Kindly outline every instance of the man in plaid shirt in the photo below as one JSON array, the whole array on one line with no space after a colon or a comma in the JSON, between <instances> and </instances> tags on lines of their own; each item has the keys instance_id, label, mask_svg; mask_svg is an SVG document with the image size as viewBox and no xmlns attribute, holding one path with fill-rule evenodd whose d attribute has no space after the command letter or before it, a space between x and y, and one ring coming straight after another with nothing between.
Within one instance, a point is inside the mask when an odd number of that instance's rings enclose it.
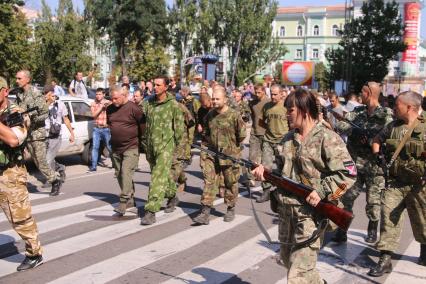
<instances>
[{"instance_id":1,"label":"man in plaid shirt","mask_svg":"<svg viewBox=\"0 0 426 284\"><path fill-rule=\"evenodd\" d=\"M96 91L96 96L95 100L91 105L91 111L95 121L95 125L93 131L92 143L91 164L89 168L88 173L96 171L100 146L100 142L103 141L107 148L110 153L111 151L111 147L110 143L111 135L109 127L107 123L106 107L112 103L110 101L105 99L104 96L105 96L104 89L98 88Z\"/></svg>"}]
</instances>

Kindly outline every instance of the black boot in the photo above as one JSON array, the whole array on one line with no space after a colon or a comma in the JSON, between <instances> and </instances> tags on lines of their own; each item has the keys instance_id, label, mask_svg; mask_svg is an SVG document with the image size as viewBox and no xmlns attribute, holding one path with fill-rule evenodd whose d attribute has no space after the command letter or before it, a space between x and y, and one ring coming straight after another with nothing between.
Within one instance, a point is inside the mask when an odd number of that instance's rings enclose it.
<instances>
[{"instance_id":1,"label":"black boot","mask_svg":"<svg viewBox=\"0 0 426 284\"><path fill-rule=\"evenodd\" d=\"M418 262L419 265L426 266L426 244L420 244L420 254Z\"/></svg>"},{"instance_id":2,"label":"black boot","mask_svg":"<svg viewBox=\"0 0 426 284\"><path fill-rule=\"evenodd\" d=\"M368 228L367 236L365 239L366 242L369 243L375 243L377 240L377 233L378 221L369 221Z\"/></svg>"},{"instance_id":3,"label":"black boot","mask_svg":"<svg viewBox=\"0 0 426 284\"><path fill-rule=\"evenodd\" d=\"M65 168L61 170L59 170L60 178L61 182L64 183L65 183L66 177L66 175Z\"/></svg>"},{"instance_id":4,"label":"black boot","mask_svg":"<svg viewBox=\"0 0 426 284\"><path fill-rule=\"evenodd\" d=\"M193 221L198 224L208 225L209 224L209 220L210 212L211 208L208 206L203 205L201 213L194 218Z\"/></svg>"},{"instance_id":5,"label":"black boot","mask_svg":"<svg viewBox=\"0 0 426 284\"><path fill-rule=\"evenodd\" d=\"M262 203L270 200L270 189L264 189L262 194L261 196L257 198L256 202L258 203Z\"/></svg>"},{"instance_id":6,"label":"black boot","mask_svg":"<svg viewBox=\"0 0 426 284\"><path fill-rule=\"evenodd\" d=\"M156 221L155 213L148 211L146 211L144 216L141 221L141 225L147 226L145 225L151 225L155 223Z\"/></svg>"},{"instance_id":7,"label":"black boot","mask_svg":"<svg viewBox=\"0 0 426 284\"><path fill-rule=\"evenodd\" d=\"M347 242L347 232L339 228L338 228L334 236L331 240L338 243Z\"/></svg>"},{"instance_id":8,"label":"black boot","mask_svg":"<svg viewBox=\"0 0 426 284\"><path fill-rule=\"evenodd\" d=\"M39 255L31 257L27 256L26 257L22 263L17 267L17 271L23 271L34 268L42 264L43 262L43 257L40 255Z\"/></svg>"},{"instance_id":9,"label":"black boot","mask_svg":"<svg viewBox=\"0 0 426 284\"><path fill-rule=\"evenodd\" d=\"M174 211L175 211L175 207L178 205L179 201L178 197L175 194L175 196L169 199L168 200L167 205L164 211L166 213L170 213Z\"/></svg>"},{"instance_id":10,"label":"black boot","mask_svg":"<svg viewBox=\"0 0 426 284\"><path fill-rule=\"evenodd\" d=\"M234 220L235 218L235 207L229 207L228 206L227 211L224 217L224 222L230 222Z\"/></svg>"},{"instance_id":11,"label":"black boot","mask_svg":"<svg viewBox=\"0 0 426 284\"><path fill-rule=\"evenodd\" d=\"M381 277L382 275L386 273L390 273L392 271L391 252L387 251L382 251L378 263L375 267L371 268L369 272L368 273L369 276L377 277Z\"/></svg>"},{"instance_id":12,"label":"black boot","mask_svg":"<svg viewBox=\"0 0 426 284\"><path fill-rule=\"evenodd\" d=\"M59 195L61 186L62 185L61 180L58 179L52 182L52 186L50 194L50 196L55 196Z\"/></svg>"}]
</instances>

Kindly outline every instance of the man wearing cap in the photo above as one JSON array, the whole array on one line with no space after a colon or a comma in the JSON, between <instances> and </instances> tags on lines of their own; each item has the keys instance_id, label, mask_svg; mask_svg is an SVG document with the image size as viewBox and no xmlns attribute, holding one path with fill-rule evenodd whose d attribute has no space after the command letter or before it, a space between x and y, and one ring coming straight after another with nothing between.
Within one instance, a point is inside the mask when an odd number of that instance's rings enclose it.
<instances>
[{"instance_id":1,"label":"man wearing cap","mask_svg":"<svg viewBox=\"0 0 426 284\"><path fill-rule=\"evenodd\" d=\"M35 87L31 85L31 73L27 70L22 70L17 72L16 77L16 82L22 91L17 94L16 99L18 106L24 110L34 107L38 107L38 112L33 112L30 116L31 124L28 135L28 142L26 146L35 164L40 171L47 179L48 183L52 184L52 188L51 192L59 192L62 182L58 173L51 169L47 162L46 155L46 142L45 120L47 119L49 110L45 98Z\"/></svg>"},{"instance_id":2,"label":"man wearing cap","mask_svg":"<svg viewBox=\"0 0 426 284\"><path fill-rule=\"evenodd\" d=\"M29 120L28 115L23 119L22 123L10 127L4 124L6 116L14 112L21 111L16 105L10 103L7 98L8 92L8 86L6 80L0 76L0 181L0 206L17 234L25 241L26 255L24 260L17 268L18 272L30 269L42 264L43 260L42 255L42 248L38 236L38 232L36 223L31 213L31 208L28 191L26 186L27 180L27 173L23 156L23 151L28 130Z\"/></svg>"},{"instance_id":3,"label":"man wearing cap","mask_svg":"<svg viewBox=\"0 0 426 284\"><path fill-rule=\"evenodd\" d=\"M68 129L70 133L69 139L70 143L74 143L74 133L70 121L68 117L68 111L65 105L62 101L56 100L56 97L54 93L54 88L51 84L44 87L44 92L46 101L49 107L49 115L45 122L46 131L48 139L47 148L47 152L46 157L48 164L52 170L59 172L59 173L63 182L65 179L65 165L58 163L55 159L60 147L62 139L62 124L64 123ZM55 188L55 192L53 189L50 195L55 196L59 194L59 188Z\"/></svg>"}]
</instances>

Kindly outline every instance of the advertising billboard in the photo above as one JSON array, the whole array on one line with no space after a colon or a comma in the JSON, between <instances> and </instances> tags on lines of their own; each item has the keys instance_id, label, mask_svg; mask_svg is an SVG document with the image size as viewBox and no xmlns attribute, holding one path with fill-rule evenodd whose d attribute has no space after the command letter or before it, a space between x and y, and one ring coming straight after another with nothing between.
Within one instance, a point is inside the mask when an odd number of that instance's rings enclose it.
<instances>
[{"instance_id":1,"label":"advertising billboard","mask_svg":"<svg viewBox=\"0 0 426 284\"><path fill-rule=\"evenodd\" d=\"M420 3L410 2L409 3L405 3L404 8L405 12L404 13L404 23L405 27L404 32L404 42L406 43L407 47L406 51L404 52L402 57L402 61L410 65L416 66L417 62L417 50L418 42L419 22L419 18L421 11L421 7Z\"/></svg>"},{"instance_id":2,"label":"advertising billboard","mask_svg":"<svg viewBox=\"0 0 426 284\"><path fill-rule=\"evenodd\" d=\"M314 62L310 62L306 61L307 62L291 61L284 61L282 67L282 77L284 85L293 86L311 86L313 81L314 71L314 66L315 66Z\"/></svg>"}]
</instances>

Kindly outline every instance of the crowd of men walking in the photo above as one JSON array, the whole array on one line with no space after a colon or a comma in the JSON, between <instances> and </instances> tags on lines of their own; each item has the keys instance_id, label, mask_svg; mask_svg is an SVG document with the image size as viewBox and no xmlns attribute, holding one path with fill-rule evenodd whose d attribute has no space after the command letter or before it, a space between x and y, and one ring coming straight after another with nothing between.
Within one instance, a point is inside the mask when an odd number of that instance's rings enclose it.
<instances>
[{"instance_id":1,"label":"crowd of men walking","mask_svg":"<svg viewBox=\"0 0 426 284\"><path fill-rule=\"evenodd\" d=\"M119 204L113 211L120 217L136 207L133 175L138 166L140 153L144 152L151 169L148 199L145 205L141 225L153 225L156 221L156 214L166 201L165 213L172 213L179 203L178 194L186 188L185 167L192 163L191 144L200 137L201 146L214 152L220 152L237 159L241 158L248 125L251 126L249 141L249 159L260 166L250 171L229 160L220 158L204 151L200 152L200 165L204 180L204 187L200 202L202 211L192 220L197 224L208 225L212 208L218 193L223 198L227 207L223 220L228 223L234 221L240 180L247 186L255 186L257 181L261 182L262 194L255 200L260 203L271 200L271 208L279 217L279 236L281 243L281 262L288 270L288 283L324 283L315 267L324 231L315 238L313 233L320 230L321 218L313 209L322 201L340 204L351 213L355 200L364 189L366 193L366 214L369 220L365 242L375 244L380 253L380 260L367 274L376 277L392 271L391 258L399 243L403 211L407 210L415 239L421 244L418 265L426 265L426 223L425 150L426 124L421 95L410 91L399 94L394 102L393 110L382 102L380 83L368 81L362 88L359 96L351 93L343 106L334 92L322 94L302 88L289 89L277 84L259 84L251 88L228 90L216 82L179 88L175 81L159 75L148 87L134 88L125 76L121 85L111 87L109 93L111 100L106 100L104 89L97 89L95 100L90 104L94 122L92 155L88 173L96 171L99 158L99 148L102 140L110 152L112 162L120 189ZM61 140L60 125L66 124L72 143L74 136L66 108L54 96L55 86L44 87L44 97L32 86L30 73L24 69L16 74L16 81L21 90L17 95L16 106L7 100L8 85L4 79L0 79L0 113L21 112L37 106L37 112L26 114L18 125L8 125L5 119L0 125L0 159L4 157L0 187L1 205L13 226L26 243L26 258L17 270L30 269L42 263L42 253L35 222L31 214L26 185L26 172L22 155L23 146L27 147L36 165L46 177L53 197L59 193L61 185L66 180L65 167L54 160ZM283 175L315 189L304 200L280 188L275 188L264 176L265 169L270 169L277 175ZM71 95L84 95L85 86L80 71L70 86ZM347 241L346 231L337 229L332 240L339 243ZM197 90L198 98L192 93Z\"/></svg>"}]
</instances>

